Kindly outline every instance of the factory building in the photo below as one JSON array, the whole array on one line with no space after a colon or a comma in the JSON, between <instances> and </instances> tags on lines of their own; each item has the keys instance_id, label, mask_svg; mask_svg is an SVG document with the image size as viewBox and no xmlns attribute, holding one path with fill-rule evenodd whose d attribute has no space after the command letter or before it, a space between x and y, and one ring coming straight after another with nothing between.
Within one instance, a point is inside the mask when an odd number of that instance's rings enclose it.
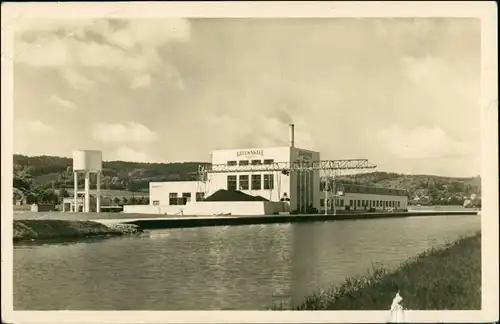
<instances>
[{"instance_id":1,"label":"factory building","mask_svg":"<svg viewBox=\"0 0 500 324\"><path fill-rule=\"evenodd\" d=\"M338 185L336 192L328 191L326 197L324 195L320 200L320 210L325 211L325 201L327 201L328 210L365 211L380 211L403 210L407 210L408 206L408 195L406 190L363 186L351 184L345 184L341 185Z\"/></svg>"},{"instance_id":2,"label":"factory building","mask_svg":"<svg viewBox=\"0 0 500 324\"><path fill-rule=\"evenodd\" d=\"M270 165L276 162L319 161L319 153L313 151L300 149L293 147L276 147L272 148L257 148L226 150L217 150L212 152L212 165L227 165L229 169L234 166L239 170L225 173L217 173L211 174L203 181L150 182L150 206L124 206L124 212L135 213L147 212L175 215L188 213L186 209L190 202L200 202L220 189L231 191L237 190L252 196L259 196L271 202L279 202L279 205L275 204L272 210L309 212L313 210L319 210L320 204L320 180L319 171L293 171L286 173L280 171L244 172L246 167Z\"/></svg>"},{"instance_id":3,"label":"factory building","mask_svg":"<svg viewBox=\"0 0 500 324\"><path fill-rule=\"evenodd\" d=\"M233 190L238 190L250 195L263 197L272 202L288 202L289 210L306 213L315 210L322 213L325 211L325 201L329 212L336 211L375 211L408 210L408 196L406 190L363 186L351 184L338 184L335 192L327 191L325 200L324 181L320 181L319 172L301 173L286 175L279 172L247 173L241 172L213 174L209 180L205 183L197 181L155 182L150 183L150 206L125 206L126 212L143 212L147 208L153 213L172 214L170 215L183 214L186 207L190 202L201 202L207 197L220 189ZM273 157L277 159L280 153L286 155L287 148L277 148L213 151L214 162L218 164L222 161L233 165L235 158L244 156L248 159L235 161L244 164L259 160L266 164ZM290 150L290 158L305 154L300 150ZM314 156L320 157L317 152L306 151ZM312 206L313 210L305 209ZM273 152L267 154L263 152ZM249 154L243 152L252 152Z\"/></svg>"},{"instance_id":4,"label":"factory building","mask_svg":"<svg viewBox=\"0 0 500 324\"><path fill-rule=\"evenodd\" d=\"M238 166L238 172L218 173L210 175L208 181L207 196L222 188L229 190L239 190L253 196L260 196L272 201L288 201L290 209L302 212L308 212L314 209L318 210L320 202L320 178L318 170L310 171L300 171L296 170L285 173L279 171L245 172L245 167L260 165L270 165L276 162L320 161L320 153L302 149L290 147L259 148L228 150L220 150L212 152L212 164L219 165Z\"/></svg>"},{"instance_id":5,"label":"factory building","mask_svg":"<svg viewBox=\"0 0 500 324\"><path fill-rule=\"evenodd\" d=\"M212 152L210 171L200 172L200 179L196 181L150 182L150 206L124 206L124 213L146 213L176 215L220 215L224 214L243 215L263 215L283 212L314 213L325 211L325 205L330 210L372 210L407 209L407 199L406 192L393 189L371 188L352 185L345 185L340 193L336 190L323 191L320 171L364 169L376 167L361 159L320 161L320 152L294 147L294 126L290 124L290 145L281 147L217 150ZM238 191L251 199L247 200L210 201L210 197L221 190L234 193ZM255 201L251 201L255 197Z\"/></svg>"}]
</instances>

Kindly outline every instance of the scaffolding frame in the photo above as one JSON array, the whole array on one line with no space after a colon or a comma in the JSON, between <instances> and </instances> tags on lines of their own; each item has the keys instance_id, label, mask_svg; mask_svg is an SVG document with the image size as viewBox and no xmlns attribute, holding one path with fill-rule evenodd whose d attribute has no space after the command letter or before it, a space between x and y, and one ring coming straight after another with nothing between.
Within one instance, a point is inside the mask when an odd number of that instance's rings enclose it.
<instances>
[{"instance_id":1,"label":"scaffolding frame","mask_svg":"<svg viewBox=\"0 0 500 324\"><path fill-rule=\"evenodd\" d=\"M298 209L303 210L302 202L303 198L310 202L312 197L308 197L311 193L308 187L312 185L312 171L320 171L320 182L325 178L324 195L324 201L325 215L329 210L329 204L328 193L330 190L333 194L332 199L332 205L333 213L336 214L336 201L339 197L336 191L337 189L336 178L341 171L359 171L365 169L373 169L377 166L368 161L368 159L345 159L341 160L305 161L277 162L266 164L232 165L224 164L200 165L198 168L199 190L203 192L206 197L211 180L210 175L224 173L251 173L255 172L277 174L278 186L281 182L280 178L283 174L289 176L293 174L298 176L297 180L299 185L301 180L300 174L308 174L305 178L305 192L306 198L301 196L298 202ZM277 191L280 192L280 187Z\"/></svg>"},{"instance_id":2,"label":"scaffolding frame","mask_svg":"<svg viewBox=\"0 0 500 324\"><path fill-rule=\"evenodd\" d=\"M372 164L366 159L347 159L345 160L334 160L312 161L275 162L267 164L232 165L224 164L214 164L207 166L199 166L198 171L200 176L204 177L208 174L215 173L228 173L251 172L264 172L283 171L287 172L294 171L309 171L344 170L348 170L371 169L376 168L376 165Z\"/></svg>"}]
</instances>

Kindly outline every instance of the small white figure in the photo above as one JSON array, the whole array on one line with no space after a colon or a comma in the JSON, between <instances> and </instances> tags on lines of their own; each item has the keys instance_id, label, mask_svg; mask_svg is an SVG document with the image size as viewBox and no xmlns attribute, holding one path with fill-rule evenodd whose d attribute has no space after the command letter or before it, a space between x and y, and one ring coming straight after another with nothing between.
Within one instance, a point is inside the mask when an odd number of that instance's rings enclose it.
<instances>
[{"instance_id":1,"label":"small white figure","mask_svg":"<svg viewBox=\"0 0 500 324\"><path fill-rule=\"evenodd\" d=\"M394 299L393 300L390 311L391 313L391 322L396 323L400 323L404 321L403 316L403 310L404 312L403 306L399 303L404 299L400 296L400 292L398 291Z\"/></svg>"}]
</instances>

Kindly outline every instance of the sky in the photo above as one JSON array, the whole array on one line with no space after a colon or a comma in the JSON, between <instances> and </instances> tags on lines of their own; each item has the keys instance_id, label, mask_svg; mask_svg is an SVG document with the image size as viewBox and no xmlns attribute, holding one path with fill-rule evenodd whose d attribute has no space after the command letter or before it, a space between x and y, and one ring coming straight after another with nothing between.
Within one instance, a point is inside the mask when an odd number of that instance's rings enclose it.
<instances>
[{"instance_id":1,"label":"sky","mask_svg":"<svg viewBox=\"0 0 500 324\"><path fill-rule=\"evenodd\" d=\"M26 20L18 25L15 39L14 74L14 151L19 154L71 156L74 149L102 149L104 160L152 162L209 161L211 150L222 149L283 146L289 143L288 123L295 123L297 147L321 151L321 159L367 158L382 171L412 174L433 174L447 176L474 176L480 174L481 125L480 120L480 21L476 19L442 18L438 19L343 18L313 19L178 19L85 20Z\"/></svg>"}]
</instances>

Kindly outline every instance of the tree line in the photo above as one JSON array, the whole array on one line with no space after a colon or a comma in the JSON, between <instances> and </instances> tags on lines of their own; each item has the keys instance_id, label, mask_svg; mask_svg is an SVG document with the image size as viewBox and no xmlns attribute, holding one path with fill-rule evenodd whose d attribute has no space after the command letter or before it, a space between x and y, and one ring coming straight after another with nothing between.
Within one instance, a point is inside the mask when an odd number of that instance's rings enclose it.
<instances>
[{"instance_id":1,"label":"tree line","mask_svg":"<svg viewBox=\"0 0 500 324\"><path fill-rule=\"evenodd\" d=\"M181 181L196 180L198 176L197 172L199 166L208 164L199 162L173 163L146 163L119 161L104 161L101 176L101 189L118 190L124 190L134 192L148 191L150 182L159 181ZM32 157L21 155L14 155L14 173L29 175L32 179L33 183L45 189L64 188L73 188L74 182L71 158L48 156L40 156Z\"/></svg>"},{"instance_id":2,"label":"tree line","mask_svg":"<svg viewBox=\"0 0 500 324\"><path fill-rule=\"evenodd\" d=\"M384 172L369 172L355 175L339 176L336 182L407 190L410 202L416 197L427 197L428 204L463 204L464 200L472 194L481 195L481 177L458 178L444 177L429 175L408 175ZM67 189L73 188L72 158L49 156L30 157L22 155L14 155L14 196L23 196L28 203L59 203L67 194ZM190 181L198 179L197 168L210 164L198 162L174 163L147 163L116 161L104 161L101 177L101 189L124 190L132 192L147 194L150 182L173 181ZM112 197L112 204L137 204L146 202L136 197Z\"/></svg>"}]
</instances>

